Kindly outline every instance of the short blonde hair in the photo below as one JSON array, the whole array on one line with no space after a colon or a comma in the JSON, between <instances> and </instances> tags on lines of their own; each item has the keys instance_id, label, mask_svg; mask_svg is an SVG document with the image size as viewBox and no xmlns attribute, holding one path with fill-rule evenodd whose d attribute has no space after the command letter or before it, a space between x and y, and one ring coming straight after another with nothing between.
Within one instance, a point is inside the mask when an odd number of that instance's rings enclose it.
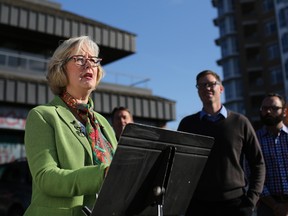
<instances>
[{"instance_id":1,"label":"short blonde hair","mask_svg":"<svg viewBox=\"0 0 288 216\"><path fill-rule=\"evenodd\" d=\"M68 84L68 79L65 66L66 64L66 60L71 56L72 52L79 52L83 47L88 48L88 52L89 52L98 57L99 53L99 49L98 45L87 36L81 36L79 37L75 37L68 39L61 43L54 53L48 64L48 73L46 77L48 81L48 84L52 92L56 95L61 95L65 91ZM98 74L96 82L97 86L104 75L104 71L101 65L98 66Z\"/></svg>"}]
</instances>

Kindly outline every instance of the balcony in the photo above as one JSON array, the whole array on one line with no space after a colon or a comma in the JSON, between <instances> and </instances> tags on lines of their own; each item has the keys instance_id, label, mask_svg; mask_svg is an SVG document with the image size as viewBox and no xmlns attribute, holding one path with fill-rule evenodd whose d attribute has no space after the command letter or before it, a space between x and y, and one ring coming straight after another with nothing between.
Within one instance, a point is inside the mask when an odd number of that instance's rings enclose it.
<instances>
[{"instance_id":1,"label":"balcony","mask_svg":"<svg viewBox=\"0 0 288 216\"><path fill-rule=\"evenodd\" d=\"M22 77L35 79L36 78L46 80L47 67L49 59L42 58L38 57L34 57L30 55L25 54L19 54L7 51L0 51L0 74L14 75L18 77ZM106 71L105 75L102 81L107 83L116 84L120 87L121 86L129 87L131 92L131 87L139 87L143 88L148 89L148 85L150 78L132 75L132 74L118 72Z\"/></svg>"},{"instance_id":2,"label":"balcony","mask_svg":"<svg viewBox=\"0 0 288 216\"><path fill-rule=\"evenodd\" d=\"M0 68L3 69L10 71L18 72L23 73L36 73L40 74L44 76L47 70L47 66L48 60L43 58L34 57L32 56L19 54L10 52L0 51Z\"/></svg>"}]
</instances>

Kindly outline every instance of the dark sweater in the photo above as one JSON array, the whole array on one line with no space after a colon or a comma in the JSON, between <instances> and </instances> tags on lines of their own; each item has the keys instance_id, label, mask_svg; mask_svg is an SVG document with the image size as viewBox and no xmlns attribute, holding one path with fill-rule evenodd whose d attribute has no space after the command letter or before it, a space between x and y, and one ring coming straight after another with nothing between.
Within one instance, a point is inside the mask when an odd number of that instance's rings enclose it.
<instances>
[{"instance_id":1,"label":"dark sweater","mask_svg":"<svg viewBox=\"0 0 288 216\"><path fill-rule=\"evenodd\" d=\"M228 200L231 199L236 198L244 194L244 189L246 186L245 176L243 168L243 163L244 155L248 162L251 172L251 177L249 180L249 188L247 192L247 195L252 204L255 205L262 190L265 176L265 167L263 158L258 141L253 128L248 119L244 116L234 112L228 111L228 115L226 119L224 118L217 122L211 122L204 119L200 120L200 112L183 118L179 124L178 131L182 131L191 133L204 135L214 137L215 141L214 145L211 151L195 192L194 197L201 200L214 201Z\"/></svg>"}]
</instances>

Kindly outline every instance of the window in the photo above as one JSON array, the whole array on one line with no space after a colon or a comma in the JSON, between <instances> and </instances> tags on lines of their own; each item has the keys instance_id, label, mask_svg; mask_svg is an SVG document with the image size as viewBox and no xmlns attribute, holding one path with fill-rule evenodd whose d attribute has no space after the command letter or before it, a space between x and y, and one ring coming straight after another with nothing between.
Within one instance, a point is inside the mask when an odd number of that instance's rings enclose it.
<instances>
[{"instance_id":1,"label":"window","mask_svg":"<svg viewBox=\"0 0 288 216\"><path fill-rule=\"evenodd\" d=\"M273 9L274 7L274 5L273 0L263 0L263 11L267 12Z\"/></svg>"},{"instance_id":2,"label":"window","mask_svg":"<svg viewBox=\"0 0 288 216\"><path fill-rule=\"evenodd\" d=\"M251 65L258 64L261 62L260 50L259 47L251 47L246 49L246 60L248 64L253 64Z\"/></svg>"},{"instance_id":3,"label":"window","mask_svg":"<svg viewBox=\"0 0 288 216\"><path fill-rule=\"evenodd\" d=\"M45 57L44 55L39 54L20 51L10 49L0 48L0 67L7 67L13 69L24 71L30 71L44 73L47 69L47 65L48 61Z\"/></svg>"},{"instance_id":4,"label":"window","mask_svg":"<svg viewBox=\"0 0 288 216\"><path fill-rule=\"evenodd\" d=\"M275 85L281 83L283 80L283 76L282 71L280 65L279 67L275 67L270 69L270 75L271 79L270 80L272 85Z\"/></svg>"},{"instance_id":5,"label":"window","mask_svg":"<svg viewBox=\"0 0 288 216\"><path fill-rule=\"evenodd\" d=\"M287 7L280 9L279 14L279 23L280 27L284 27L288 26L288 7Z\"/></svg>"},{"instance_id":6,"label":"window","mask_svg":"<svg viewBox=\"0 0 288 216\"><path fill-rule=\"evenodd\" d=\"M286 80L288 80L288 58L285 62L285 68Z\"/></svg>"},{"instance_id":7,"label":"window","mask_svg":"<svg viewBox=\"0 0 288 216\"><path fill-rule=\"evenodd\" d=\"M287 3L287 0L277 0L277 4L282 3Z\"/></svg>"},{"instance_id":8,"label":"window","mask_svg":"<svg viewBox=\"0 0 288 216\"><path fill-rule=\"evenodd\" d=\"M243 16L251 15L256 13L255 3L253 1L251 2L243 2L241 5L241 12Z\"/></svg>"},{"instance_id":9,"label":"window","mask_svg":"<svg viewBox=\"0 0 288 216\"><path fill-rule=\"evenodd\" d=\"M223 40L221 43L221 47L222 57L224 57L228 55L228 44L227 40Z\"/></svg>"},{"instance_id":10,"label":"window","mask_svg":"<svg viewBox=\"0 0 288 216\"><path fill-rule=\"evenodd\" d=\"M218 9L218 15L220 16L224 14L224 5L223 0L219 0L218 3L217 7Z\"/></svg>"},{"instance_id":11,"label":"window","mask_svg":"<svg viewBox=\"0 0 288 216\"><path fill-rule=\"evenodd\" d=\"M221 19L219 23L219 28L220 36L222 37L227 34L226 26L225 21L225 19Z\"/></svg>"},{"instance_id":12,"label":"window","mask_svg":"<svg viewBox=\"0 0 288 216\"><path fill-rule=\"evenodd\" d=\"M221 19L220 23L219 21L220 36L223 36L230 33L235 32L235 22L234 17L230 16L226 16L225 18Z\"/></svg>"},{"instance_id":13,"label":"window","mask_svg":"<svg viewBox=\"0 0 288 216\"><path fill-rule=\"evenodd\" d=\"M226 101L229 101L236 98L242 97L243 93L243 86L241 80L235 80L231 81L227 83L225 83L225 95Z\"/></svg>"},{"instance_id":14,"label":"window","mask_svg":"<svg viewBox=\"0 0 288 216\"><path fill-rule=\"evenodd\" d=\"M284 33L282 36L281 40L282 42L282 49L284 53L288 52L288 33Z\"/></svg>"},{"instance_id":15,"label":"window","mask_svg":"<svg viewBox=\"0 0 288 216\"><path fill-rule=\"evenodd\" d=\"M249 84L252 88L255 87L261 87L265 84L264 83L262 72L261 70L257 71L251 71L249 74Z\"/></svg>"},{"instance_id":16,"label":"window","mask_svg":"<svg viewBox=\"0 0 288 216\"><path fill-rule=\"evenodd\" d=\"M230 110L240 113L244 114L245 116L245 108L243 102L235 102L233 103L225 104L225 107Z\"/></svg>"},{"instance_id":17,"label":"window","mask_svg":"<svg viewBox=\"0 0 288 216\"><path fill-rule=\"evenodd\" d=\"M0 164L5 163L7 163L13 161L17 159L26 157L24 142L24 131L16 130L1 129L0 132Z\"/></svg>"},{"instance_id":18,"label":"window","mask_svg":"<svg viewBox=\"0 0 288 216\"><path fill-rule=\"evenodd\" d=\"M280 55L278 43L277 45L276 43L274 44L269 45L267 49L268 53L268 58L271 60L279 57Z\"/></svg>"},{"instance_id":19,"label":"window","mask_svg":"<svg viewBox=\"0 0 288 216\"><path fill-rule=\"evenodd\" d=\"M267 36L271 35L276 32L276 28L277 30L275 20L268 20L267 22L266 20L265 27L266 32L265 30L265 32Z\"/></svg>"},{"instance_id":20,"label":"window","mask_svg":"<svg viewBox=\"0 0 288 216\"><path fill-rule=\"evenodd\" d=\"M237 42L234 37L230 37L222 41L221 45L222 55L224 57L237 53L238 48L237 46Z\"/></svg>"},{"instance_id":21,"label":"window","mask_svg":"<svg viewBox=\"0 0 288 216\"><path fill-rule=\"evenodd\" d=\"M225 97L226 101L229 101L233 99L233 87L231 82L227 83L226 83L224 87L225 87Z\"/></svg>"},{"instance_id":22,"label":"window","mask_svg":"<svg viewBox=\"0 0 288 216\"><path fill-rule=\"evenodd\" d=\"M241 97L243 94L243 85L241 81L239 80L238 79L235 83L235 94L237 98Z\"/></svg>"},{"instance_id":23,"label":"window","mask_svg":"<svg viewBox=\"0 0 288 216\"><path fill-rule=\"evenodd\" d=\"M230 58L224 62L222 66L223 66L223 72L225 79L239 75L240 73L239 61L238 58Z\"/></svg>"},{"instance_id":24,"label":"window","mask_svg":"<svg viewBox=\"0 0 288 216\"><path fill-rule=\"evenodd\" d=\"M235 5L234 1L228 0L219 0L218 2L218 6L219 16L221 16L225 13L230 12L234 10L234 5Z\"/></svg>"},{"instance_id":25,"label":"window","mask_svg":"<svg viewBox=\"0 0 288 216\"><path fill-rule=\"evenodd\" d=\"M250 25L245 25L244 28L244 35L246 39L257 39L258 37L259 32L258 29L257 24L248 24Z\"/></svg>"}]
</instances>

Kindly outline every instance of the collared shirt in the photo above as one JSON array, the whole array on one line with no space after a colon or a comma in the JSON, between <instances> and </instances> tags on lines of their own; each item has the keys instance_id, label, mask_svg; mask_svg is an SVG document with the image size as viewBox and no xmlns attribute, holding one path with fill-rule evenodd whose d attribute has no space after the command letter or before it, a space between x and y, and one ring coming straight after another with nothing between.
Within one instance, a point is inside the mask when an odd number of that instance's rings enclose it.
<instances>
[{"instance_id":1,"label":"collared shirt","mask_svg":"<svg viewBox=\"0 0 288 216\"><path fill-rule=\"evenodd\" d=\"M266 177L263 191L261 196L278 195L288 195L288 129L284 124L281 130L277 136L270 134L265 127L262 128L256 132L258 138L261 146L266 166Z\"/></svg>"},{"instance_id":2,"label":"collared shirt","mask_svg":"<svg viewBox=\"0 0 288 216\"><path fill-rule=\"evenodd\" d=\"M206 118L206 119L210 121L215 122L222 118L227 118L228 114L227 115L227 110L223 104L218 114L213 116L212 115L207 113L204 109L203 107L200 113L200 119Z\"/></svg>"}]
</instances>

